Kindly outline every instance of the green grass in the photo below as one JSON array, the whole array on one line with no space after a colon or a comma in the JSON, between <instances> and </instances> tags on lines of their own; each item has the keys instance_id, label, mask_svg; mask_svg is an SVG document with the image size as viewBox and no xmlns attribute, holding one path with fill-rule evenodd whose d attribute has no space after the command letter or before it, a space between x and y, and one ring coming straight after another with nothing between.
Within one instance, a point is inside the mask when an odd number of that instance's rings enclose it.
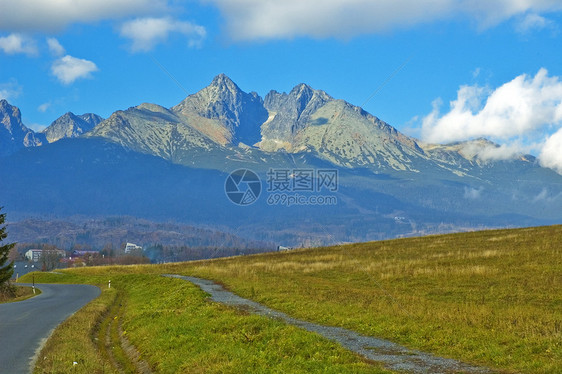
<instances>
[{"instance_id":1,"label":"green grass","mask_svg":"<svg viewBox=\"0 0 562 374\"><path fill-rule=\"evenodd\" d=\"M35 294L33 291L32 287L24 286L15 286L15 293L12 295L6 295L0 292L0 303L8 303L13 302L22 301L35 296L36 296L42 293L39 289L35 289Z\"/></svg>"},{"instance_id":2,"label":"green grass","mask_svg":"<svg viewBox=\"0 0 562 374\"><path fill-rule=\"evenodd\" d=\"M222 283L241 296L250 298L296 317L323 324L345 327L367 335L386 338L410 347L503 370L533 373L547 373L562 372L562 226L539 228L490 231L376 242L193 263L170 267L167 271L213 279Z\"/></svg>"},{"instance_id":3,"label":"green grass","mask_svg":"<svg viewBox=\"0 0 562 374\"><path fill-rule=\"evenodd\" d=\"M66 271L62 281L106 284L110 277L115 288L123 291L126 302L121 319L126 335L156 372L380 372L379 368L363 362L354 355L315 335L281 323L208 302L201 291L183 280L158 277L162 273L175 273L213 279L240 295L257 301L301 319L328 325L345 327L367 335L385 338L410 347L508 372L539 373L562 373L562 225L539 228L491 231L395 240L235 258L166 265L93 268Z\"/></svg>"},{"instance_id":4,"label":"green grass","mask_svg":"<svg viewBox=\"0 0 562 374\"><path fill-rule=\"evenodd\" d=\"M132 267L123 268L93 268L88 271L66 271L62 274L35 274L36 282L87 283L101 285L104 289L101 296L64 323L54 334L41 354L34 373L98 373L119 371L134 372L134 367L119 344L117 325L122 327L123 333L139 352L141 357L158 373L387 373L377 365L369 363L322 337L268 318L251 314L208 301L206 296L200 289L186 281L162 277L156 274L137 274L142 267ZM107 281L111 276L112 288L107 290ZM76 350L77 345L86 349Z\"/></svg>"}]
</instances>

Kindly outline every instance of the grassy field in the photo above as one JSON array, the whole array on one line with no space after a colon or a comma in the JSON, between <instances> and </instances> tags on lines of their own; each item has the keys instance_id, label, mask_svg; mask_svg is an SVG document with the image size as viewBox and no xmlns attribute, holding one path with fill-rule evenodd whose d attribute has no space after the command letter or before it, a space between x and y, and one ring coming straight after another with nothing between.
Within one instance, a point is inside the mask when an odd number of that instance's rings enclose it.
<instances>
[{"instance_id":1,"label":"grassy field","mask_svg":"<svg viewBox=\"0 0 562 374\"><path fill-rule=\"evenodd\" d=\"M130 352L120 344L120 334L136 347L138 356L156 373L382 373L389 373L376 364L369 363L331 342L316 335L265 317L255 316L239 310L208 302L204 293L191 284L182 280L162 277L157 274L145 274L141 266L90 268L85 271L69 271L62 274L35 274L36 282L96 284L103 289L100 297L78 312L57 329L41 353L34 373L130 373L136 371L135 363L130 359ZM111 278L111 289L107 288L107 279Z\"/></svg>"},{"instance_id":2,"label":"grassy field","mask_svg":"<svg viewBox=\"0 0 562 374\"><path fill-rule=\"evenodd\" d=\"M318 337L279 323L206 302L203 294L189 283L157 277L161 273L192 275L215 280L238 294L305 320L354 330L363 334L385 338L410 347L508 372L539 373L562 373L562 226L490 231L376 242L199 262L153 266L89 268L64 272L63 280L96 283L111 277L124 292L126 302L122 312L123 325L127 335L143 356L159 372L253 372L346 372L379 372L380 368L372 366ZM172 347L188 347L186 353L176 354ZM150 339L157 344L145 344ZM201 346L193 343L201 339Z\"/></svg>"}]
</instances>

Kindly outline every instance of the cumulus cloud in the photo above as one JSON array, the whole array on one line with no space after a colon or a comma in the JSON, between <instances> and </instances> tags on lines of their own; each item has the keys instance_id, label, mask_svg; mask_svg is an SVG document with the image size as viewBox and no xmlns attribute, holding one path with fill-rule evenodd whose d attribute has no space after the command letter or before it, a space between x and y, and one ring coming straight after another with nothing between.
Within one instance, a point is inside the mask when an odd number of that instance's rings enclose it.
<instances>
[{"instance_id":1,"label":"cumulus cloud","mask_svg":"<svg viewBox=\"0 0 562 374\"><path fill-rule=\"evenodd\" d=\"M206 0L219 8L227 22L227 28L233 39L244 40L278 38L288 38L302 36L321 38L333 37L346 38L367 33L375 33L437 20L445 20L460 16L475 20L482 28L489 27L513 17L530 13L537 14L541 12L562 10L562 5L559 0L503 0L499 1L479 0L430 0L426 1L412 0L306 0Z\"/></svg>"},{"instance_id":2,"label":"cumulus cloud","mask_svg":"<svg viewBox=\"0 0 562 374\"><path fill-rule=\"evenodd\" d=\"M483 159L510 159L520 154L538 150L541 164L562 173L562 82L559 77L550 77L546 69L540 69L534 77L523 74L493 90L477 86L463 86L458 90L456 99L450 103L449 111L444 114L440 113L441 101L436 99L432 112L422 119L421 135L425 141L437 143L447 143L478 138L490 138L501 142L502 146L494 146L484 142L468 142L465 148Z\"/></svg>"},{"instance_id":3,"label":"cumulus cloud","mask_svg":"<svg viewBox=\"0 0 562 374\"><path fill-rule=\"evenodd\" d=\"M60 56L65 54L65 49L56 38L48 38L47 41L48 46L49 50L52 54L56 56Z\"/></svg>"},{"instance_id":4,"label":"cumulus cloud","mask_svg":"<svg viewBox=\"0 0 562 374\"><path fill-rule=\"evenodd\" d=\"M562 124L562 83L558 77L549 77L546 69L540 69L538 73L533 77L523 74L494 90L476 86L462 86L457 93L457 99L450 103L450 112L441 115L439 101L434 102L434 110L423 119L422 136L426 141L442 143L480 137L491 137L505 140L535 132L542 128Z\"/></svg>"},{"instance_id":5,"label":"cumulus cloud","mask_svg":"<svg viewBox=\"0 0 562 374\"><path fill-rule=\"evenodd\" d=\"M4 99L9 100L18 97L22 92L22 87L18 84L16 80L11 80L11 81L4 83L0 83L0 99Z\"/></svg>"},{"instance_id":6,"label":"cumulus cloud","mask_svg":"<svg viewBox=\"0 0 562 374\"><path fill-rule=\"evenodd\" d=\"M44 31L48 32L60 30L73 23L93 22L108 19L115 19L146 14L152 14L165 11L167 7L167 0L38 0L0 0L0 30L17 31Z\"/></svg>"},{"instance_id":7,"label":"cumulus cloud","mask_svg":"<svg viewBox=\"0 0 562 374\"><path fill-rule=\"evenodd\" d=\"M547 139L543 147L539 156L540 161L541 165L547 167L551 168L556 171L560 174L562 174L562 128L555 133Z\"/></svg>"},{"instance_id":8,"label":"cumulus cloud","mask_svg":"<svg viewBox=\"0 0 562 374\"><path fill-rule=\"evenodd\" d=\"M21 34L13 33L4 37L0 37L0 50L9 55L20 54L25 54L31 56L38 55L38 50L34 40Z\"/></svg>"},{"instance_id":9,"label":"cumulus cloud","mask_svg":"<svg viewBox=\"0 0 562 374\"><path fill-rule=\"evenodd\" d=\"M69 55L63 57L56 60L51 67L52 74L62 83L66 85L70 84L79 79L92 77L92 73L99 70L95 63L88 60L76 58Z\"/></svg>"},{"instance_id":10,"label":"cumulus cloud","mask_svg":"<svg viewBox=\"0 0 562 374\"><path fill-rule=\"evenodd\" d=\"M193 24L189 22L175 20L169 17L155 18L147 17L149 18L140 18L126 22L121 26L120 35L132 41L131 48L132 52L145 52L151 50L158 44L166 41L171 33L178 33L183 35L188 38L188 44L191 46L199 46L206 34L205 28L201 26Z\"/></svg>"}]
</instances>

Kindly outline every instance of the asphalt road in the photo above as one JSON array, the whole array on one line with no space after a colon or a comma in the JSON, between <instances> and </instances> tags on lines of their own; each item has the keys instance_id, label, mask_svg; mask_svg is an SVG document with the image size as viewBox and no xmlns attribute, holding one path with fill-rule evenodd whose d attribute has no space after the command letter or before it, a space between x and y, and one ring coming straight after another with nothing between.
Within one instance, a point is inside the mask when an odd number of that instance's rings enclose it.
<instances>
[{"instance_id":1,"label":"asphalt road","mask_svg":"<svg viewBox=\"0 0 562 374\"><path fill-rule=\"evenodd\" d=\"M58 325L90 301L99 295L100 291L97 287L86 285L35 284L43 292L39 295L23 301L4 304L0 304L0 374L26 374L31 372L34 358L43 344L57 325Z\"/></svg>"}]
</instances>

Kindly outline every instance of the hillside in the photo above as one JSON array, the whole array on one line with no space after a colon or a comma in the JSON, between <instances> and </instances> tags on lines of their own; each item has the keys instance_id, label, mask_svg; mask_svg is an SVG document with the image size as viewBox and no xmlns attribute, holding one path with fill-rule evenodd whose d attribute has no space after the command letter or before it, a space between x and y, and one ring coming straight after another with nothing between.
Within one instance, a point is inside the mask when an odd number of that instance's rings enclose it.
<instances>
[{"instance_id":1,"label":"hillside","mask_svg":"<svg viewBox=\"0 0 562 374\"><path fill-rule=\"evenodd\" d=\"M207 302L207 306L218 310L203 310L200 302L206 298L201 292L197 293L188 282L161 278L159 274L182 274L215 280L237 294L261 303L299 319L349 329L365 335L384 338L419 350L508 373L552 373L562 371L561 320L562 292L560 286L562 225L512 230L499 230L365 243L187 263L151 266L90 268L65 270L63 275L43 274L35 276L48 281L103 283L110 275L127 303L118 313L129 338L154 368L163 368L162 355L171 336L181 337L182 347L192 347L203 339L204 353L186 348L171 356L166 371L175 372L188 363L200 365L207 370L230 371L232 366L265 365L267 372L282 367L284 371L306 372L295 349L318 358L312 361L319 365L340 365L343 355L339 352L332 363L321 353L325 349L308 341L305 335L287 340L280 326L275 333L265 327L249 327L248 323L263 323L262 317ZM48 343L48 359L38 365L56 365L58 356L65 353L57 344L67 344L62 340L53 340ZM262 344L267 339L266 347L276 347L270 361L256 352ZM357 366L355 371L380 372L379 366ZM189 307L177 307L180 300L190 299ZM165 318L165 327L153 322L153 318ZM238 345L240 336L246 336L248 345ZM223 360L211 360L216 355L225 355ZM71 324L62 331L71 331L76 325ZM286 359L278 360L277 354L286 354ZM111 292L105 288L104 294L109 298ZM82 318L80 327L88 324ZM233 312L238 320L233 324Z\"/></svg>"}]
</instances>

